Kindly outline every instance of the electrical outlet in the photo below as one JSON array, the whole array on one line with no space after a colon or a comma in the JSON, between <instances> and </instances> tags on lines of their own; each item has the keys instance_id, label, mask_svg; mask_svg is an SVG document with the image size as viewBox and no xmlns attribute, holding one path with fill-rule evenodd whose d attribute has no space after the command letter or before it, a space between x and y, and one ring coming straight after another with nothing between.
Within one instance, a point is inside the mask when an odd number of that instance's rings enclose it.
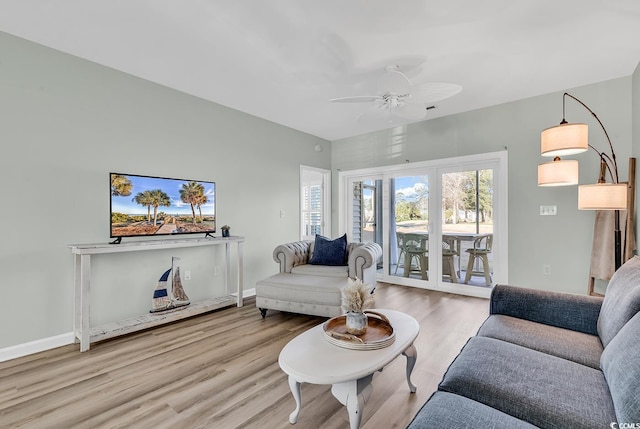
<instances>
[{"instance_id":1,"label":"electrical outlet","mask_svg":"<svg viewBox=\"0 0 640 429\"><path fill-rule=\"evenodd\" d=\"M186 270L184 274L184 279L187 280L191 280L191 272L190 270Z\"/></svg>"},{"instance_id":2,"label":"electrical outlet","mask_svg":"<svg viewBox=\"0 0 640 429\"><path fill-rule=\"evenodd\" d=\"M546 275L551 275L551 265L547 264L546 264L542 266L543 270L543 274Z\"/></svg>"},{"instance_id":3,"label":"electrical outlet","mask_svg":"<svg viewBox=\"0 0 640 429\"><path fill-rule=\"evenodd\" d=\"M214 269L214 276L219 276L220 274L220 268L219 266L215 266Z\"/></svg>"}]
</instances>

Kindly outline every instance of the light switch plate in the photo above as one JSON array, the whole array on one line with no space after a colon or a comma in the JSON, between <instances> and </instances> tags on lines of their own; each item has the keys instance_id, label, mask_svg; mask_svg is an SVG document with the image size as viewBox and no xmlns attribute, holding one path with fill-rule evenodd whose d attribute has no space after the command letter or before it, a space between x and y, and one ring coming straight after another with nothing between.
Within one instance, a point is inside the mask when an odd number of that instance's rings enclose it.
<instances>
[{"instance_id":1,"label":"light switch plate","mask_svg":"<svg viewBox=\"0 0 640 429\"><path fill-rule=\"evenodd\" d=\"M541 216L552 215L557 215L557 206L553 205L554 206L545 206L541 205L540 208L540 214Z\"/></svg>"}]
</instances>

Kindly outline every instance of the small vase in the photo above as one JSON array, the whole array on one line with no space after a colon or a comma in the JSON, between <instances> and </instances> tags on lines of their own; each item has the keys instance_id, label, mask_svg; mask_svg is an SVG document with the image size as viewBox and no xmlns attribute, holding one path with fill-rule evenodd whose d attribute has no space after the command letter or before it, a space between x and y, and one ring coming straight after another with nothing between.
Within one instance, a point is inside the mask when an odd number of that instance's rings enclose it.
<instances>
[{"instance_id":1,"label":"small vase","mask_svg":"<svg viewBox=\"0 0 640 429\"><path fill-rule=\"evenodd\" d=\"M367 317L365 313L359 312L350 311L346 313L346 329L347 333L358 336L358 335L362 335L366 332L367 326Z\"/></svg>"}]
</instances>

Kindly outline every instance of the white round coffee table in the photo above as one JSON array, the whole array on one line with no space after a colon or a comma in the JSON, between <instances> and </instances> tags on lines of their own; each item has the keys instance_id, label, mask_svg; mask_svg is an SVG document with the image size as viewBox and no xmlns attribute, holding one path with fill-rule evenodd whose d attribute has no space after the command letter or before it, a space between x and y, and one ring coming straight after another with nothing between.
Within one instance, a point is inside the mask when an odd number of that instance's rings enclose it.
<instances>
[{"instance_id":1,"label":"white round coffee table","mask_svg":"<svg viewBox=\"0 0 640 429\"><path fill-rule=\"evenodd\" d=\"M351 429L359 429L364 402L368 400L372 390L371 383L374 373L382 369L400 355L405 355L407 359L406 376L410 391L415 392L416 388L411 382L410 377L417 358L417 353L413 343L419 332L419 325L415 319L399 311L380 309L373 310L383 314L389 319L395 333L395 341L390 346L374 350L353 350L332 344L324 337L323 324L318 325L297 336L284 346L279 356L279 366L289 377L289 386L296 402L296 408L290 415L289 420L291 424L296 424L301 408L301 383L324 384L332 384L332 393L339 402L347 407Z\"/></svg>"}]
</instances>

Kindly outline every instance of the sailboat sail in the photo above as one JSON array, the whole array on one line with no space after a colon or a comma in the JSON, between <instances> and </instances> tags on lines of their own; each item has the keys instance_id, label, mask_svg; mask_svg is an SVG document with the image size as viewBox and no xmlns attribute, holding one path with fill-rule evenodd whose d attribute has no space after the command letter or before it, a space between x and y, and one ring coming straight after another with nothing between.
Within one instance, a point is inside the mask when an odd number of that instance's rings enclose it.
<instances>
[{"instance_id":1,"label":"sailboat sail","mask_svg":"<svg viewBox=\"0 0 640 429\"><path fill-rule=\"evenodd\" d=\"M155 312L164 311L172 308L172 300L167 290L167 281L170 275L171 269L169 269L163 273L159 280L154 292L152 300L152 308L150 312Z\"/></svg>"},{"instance_id":2,"label":"sailboat sail","mask_svg":"<svg viewBox=\"0 0 640 429\"><path fill-rule=\"evenodd\" d=\"M183 288L180 276L180 268L176 267L174 274L172 285L172 292L174 300L174 306L184 306L190 304L190 301Z\"/></svg>"},{"instance_id":3,"label":"sailboat sail","mask_svg":"<svg viewBox=\"0 0 640 429\"><path fill-rule=\"evenodd\" d=\"M172 257L172 267L163 273L158 282L153 295L151 313L160 312L175 309L189 305L190 301L183 288L180 276L180 267L176 265L176 261L181 258ZM171 290L170 293L167 287L169 276L172 271L173 271Z\"/></svg>"}]
</instances>

